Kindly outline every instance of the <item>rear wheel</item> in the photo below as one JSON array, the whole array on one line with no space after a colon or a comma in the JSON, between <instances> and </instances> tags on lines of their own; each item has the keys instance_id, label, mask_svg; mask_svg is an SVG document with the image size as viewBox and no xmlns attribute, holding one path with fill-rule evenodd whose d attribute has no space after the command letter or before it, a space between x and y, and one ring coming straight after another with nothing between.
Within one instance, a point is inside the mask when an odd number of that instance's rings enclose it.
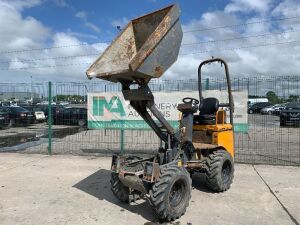
<instances>
[{"instance_id":1,"label":"rear wheel","mask_svg":"<svg viewBox=\"0 0 300 225\"><path fill-rule=\"evenodd\" d=\"M79 120L78 121L78 125L82 127L83 126L85 126L86 122L85 120L81 119Z\"/></svg>"},{"instance_id":2,"label":"rear wheel","mask_svg":"<svg viewBox=\"0 0 300 225\"><path fill-rule=\"evenodd\" d=\"M234 167L233 160L231 156L227 151L223 150L217 150L210 154L206 164L207 164L206 176L206 180L208 187L214 191L218 192L222 192L228 190L233 180L234 174Z\"/></svg>"},{"instance_id":3,"label":"rear wheel","mask_svg":"<svg viewBox=\"0 0 300 225\"><path fill-rule=\"evenodd\" d=\"M281 118L280 119L280 125L281 127L286 126L286 122L285 119Z\"/></svg>"},{"instance_id":4,"label":"rear wheel","mask_svg":"<svg viewBox=\"0 0 300 225\"><path fill-rule=\"evenodd\" d=\"M249 114L253 114L255 112L253 110L249 110Z\"/></svg>"},{"instance_id":5,"label":"rear wheel","mask_svg":"<svg viewBox=\"0 0 300 225\"><path fill-rule=\"evenodd\" d=\"M121 202L128 203L135 201L141 198L142 197L142 193L136 190L130 191L128 187L127 187L120 181L118 173L111 172L111 179L110 181L111 185L111 189L115 197L121 201Z\"/></svg>"},{"instance_id":6,"label":"rear wheel","mask_svg":"<svg viewBox=\"0 0 300 225\"><path fill-rule=\"evenodd\" d=\"M15 126L15 119L10 119L8 126L8 127L12 127Z\"/></svg>"},{"instance_id":7,"label":"rear wheel","mask_svg":"<svg viewBox=\"0 0 300 225\"><path fill-rule=\"evenodd\" d=\"M189 204L189 201L191 197L191 181L190 174L184 168L180 168L175 164L169 164L161 167L161 174L158 180L152 187L150 190L150 201L155 212L160 220L165 221L172 221L178 218L184 214Z\"/></svg>"}]
</instances>

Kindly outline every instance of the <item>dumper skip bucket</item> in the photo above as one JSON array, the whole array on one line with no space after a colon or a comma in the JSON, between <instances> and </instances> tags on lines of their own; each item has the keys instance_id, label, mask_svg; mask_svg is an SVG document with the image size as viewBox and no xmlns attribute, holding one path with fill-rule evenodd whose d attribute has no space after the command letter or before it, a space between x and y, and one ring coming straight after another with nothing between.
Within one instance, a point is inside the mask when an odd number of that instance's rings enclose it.
<instances>
[{"instance_id":1,"label":"dumper skip bucket","mask_svg":"<svg viewBox=\"0 0 300 225\"><path fill-rule=\"evenodd\" d=\"M178 5L172 5L170 6L130 21L124 29L119 35L103 53L90 67L86 73L89 79L95 77L114 82L143 80L146 82L153 78L159 78L177 59L182 39L182 31L179 19L180 12Z\"/></svg>"}]
</instances>

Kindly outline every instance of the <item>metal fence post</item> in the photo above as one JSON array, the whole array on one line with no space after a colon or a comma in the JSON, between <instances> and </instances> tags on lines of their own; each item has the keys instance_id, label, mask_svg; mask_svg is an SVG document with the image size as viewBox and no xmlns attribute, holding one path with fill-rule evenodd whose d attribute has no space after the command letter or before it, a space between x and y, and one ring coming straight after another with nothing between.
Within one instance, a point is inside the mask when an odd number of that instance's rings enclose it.
<instances>
[{"instance_id":1,"label":"metal fence post","mask_svg":"<svg viewBox=\"0 0 300 225\"><path fill-rule=\"evenodd\" d=\"M209 78L207 78L206 81L206 86L205 90L209 90Z\"/></svg>"},{"instance_id":2,"label":"metal fence post","mask_svg":"<svg viewBox=\"0 0 300 225\"><path fill-rule=\"evenodd\" d=\"M51 155L52 149L52 84L50 80L48 83L48 154Z\"/></svg>"},{"instance_id":3,"label":"metal fence post","mask_svg":"<svg viewBox=\"0 0 300 225\"><path fill-rule=\"evenodd\" d=\"M124 152L124 129L122 128L120 132L120 150L123 155Z\"/></svg>"}]
</instances>

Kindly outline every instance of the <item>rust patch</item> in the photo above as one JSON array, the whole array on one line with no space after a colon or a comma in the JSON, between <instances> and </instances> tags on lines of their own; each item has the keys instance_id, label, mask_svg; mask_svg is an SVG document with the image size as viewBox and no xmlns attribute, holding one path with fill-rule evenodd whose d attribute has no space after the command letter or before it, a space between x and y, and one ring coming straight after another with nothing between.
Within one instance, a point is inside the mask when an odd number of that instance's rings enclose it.
<instances>
[{"instance_id":1,"label":"rust patch","mask_svg":"<svg viewBox=\"0 0 300 225\"><path fill-rule=\"evenodd\" d=\"M128 41L127 51L126 54L129 60L130 59L131 59L134 54L136 53L134 45L135 45L135 42L134 37L131 37Z\"/></svg>"},{"instance_id":2,"label":"rust patch","mask_svg":"<svg viewBox=\"0 0 300 225\"><path fill-rule=\"evenodd\" d=\"M164 72L163 67L159 66L156 66L154 72L155 75L157 76L161 76L163 73Z\"/></svg>"},{"instance_id":3,"label":"rust patch","mask_svg":"<svg viewBox=\"0 0 300 225\"><path fill-rule=\"evenodd\" d=\"M159 29L156 30L154 34L155 38L158 39L168 31L168 28L170 24L171 19L170 16L167 16L158 27Z\"/></svg>"},{"instance_id":4,"label":"rust patch","mask_svg":"<svg viewBox=\"0 0 300 225\"><path fill-rule=\"evenodd\" d=\"M171 20L170 16L166 16L161 23L154 32L149 38L149 43L146 42L143 46L142 49L143 52L139 55L138 55L139 57L137 58L138 62L136 66L137 68L151 53L152 55L153 50L152 46L154 46L161 38L162 37L167 33L170 25ZM159 76L163 74L161 72L161 74Z\"/></svg>"}]
</instances>

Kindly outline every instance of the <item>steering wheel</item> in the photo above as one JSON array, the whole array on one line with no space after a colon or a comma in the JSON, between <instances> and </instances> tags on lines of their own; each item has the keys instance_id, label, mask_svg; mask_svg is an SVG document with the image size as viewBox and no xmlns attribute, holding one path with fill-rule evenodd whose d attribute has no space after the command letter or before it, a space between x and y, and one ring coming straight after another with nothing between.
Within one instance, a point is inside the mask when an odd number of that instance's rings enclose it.
<instances>
[{"instance_id":1,"label":"steering wheel","mask_svg":"<svg viewBox=\"0 0 300 225\"><path fill-rule=\"evenodd\" d=\"M191 103L196 105L199 104L199 100L194 98L188 97L186 97L181 100L185 103Z\"/></svg>"}]
</instances>

